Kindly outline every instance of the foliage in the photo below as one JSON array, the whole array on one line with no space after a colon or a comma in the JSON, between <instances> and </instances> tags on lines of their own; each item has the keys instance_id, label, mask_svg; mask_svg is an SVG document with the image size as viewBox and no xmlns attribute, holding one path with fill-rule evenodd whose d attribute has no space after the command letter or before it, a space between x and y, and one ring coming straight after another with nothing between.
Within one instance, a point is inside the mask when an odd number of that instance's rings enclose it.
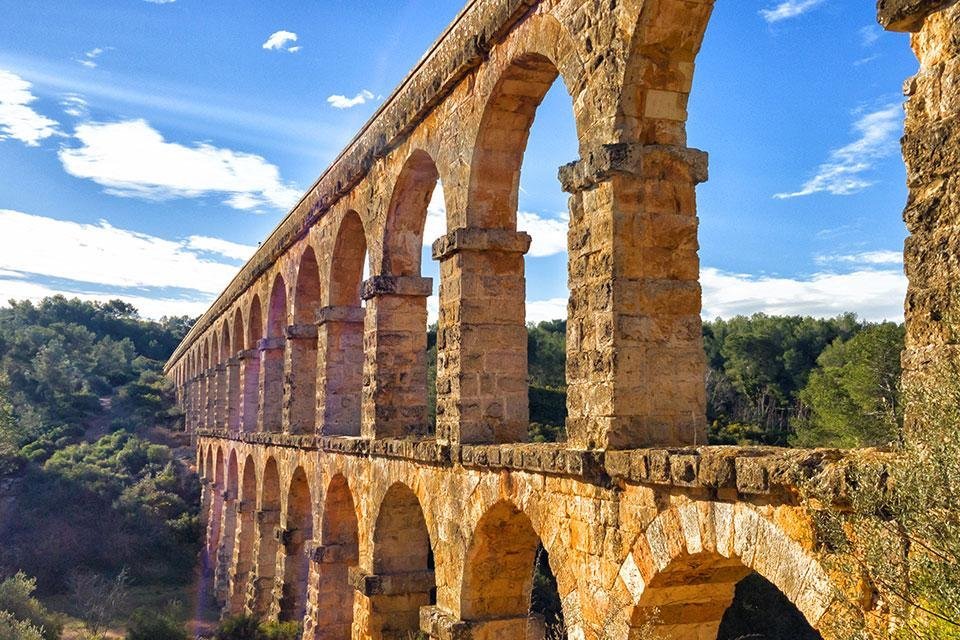
<instances>
[{"instance_id":1,"label":"foliage","mask_svg":"<svg viewBox=\"0 0 960 640\"><path fill-rule=\"evenodd\" d=\"M558 389L564 390L566 385L565 372L566 350L566 320L554 320L528 325L528 368L531 387Z\"/></svg>"},{"instance_id":2,"label":"foliage","mask_svg":"<svg viewBox=\"0 0 960 640\"><path fill-rule=\"evenodd\" d=\"M41 630L28 622L23 620L17 620L11 613L4 611L0 611L0 637L4 640L45 640Z\"/></svg>"},{"instance_id":3,"label":"foliage","mask_svg":"<svg viewBox=\"0 0 960 640\"><path fill-rule=\"evenodd\" d=\"M795 420L796 435L792 443L801 446L861 447L889 444L899 440L901 407L899 382L901 373L900 356L904 341L903 325L884 323L867 327L855 336L845 341L838 339L824 350L817 360L818 366L799 396L810 413Z\"/></svg>"},{"instance_id":4,"label":"foliage","mask_svg":"<svg viewBox=\"0 0 960 640\"><path fill-rule=\"evenodd\" d=\"M178 418L172 386L162 374L162 364L192 324L185 318L165 319L158 323L139 319L135 309L123 302L94 303L55 297L38 303L14 302L0 312L0 475L18 475L8 489L17 518L0 523L0 565L21 569L37 578L41 592L63 591L72 572L113 575L130 566L130 578L141 581L187 581L200 540L197 482L169 447L149 441L156 427L174 427Z\"/></svg>"},{"instance_id":5,"label":"foliage","mask_svg":"<svg viewBox=\"0 0 960 640\"><path fill-rule=\"evenodd\" d=\"M795 316L771 316L756 314L750 317L739 316L728 320L718 319L703 325L704 346L708 362L707 395L708 402L707 415L713 433L722 435L729 423L757 426L760 437L751 437L743 444L763 444L786 445L791 434L791 419L800 409L798 393L805 385L823 350L838 338L848 339L864 327L851 313L827 320Z\"/></svg>"},{"instance_id":6,"label":"foliage","mask_svg":"<svg viewBox=\"0 0 960 640\"><path fill-rule=\"evenodd\" d=\"M298 622L281 622L271 621L261 622L257 617L244 614L226 618L220 624L214 637L215 640L299 640L303 630Z\"/></svg>"},{"instance_id":7,"label":"foliage","mask_svg":"<svg viewBox=\"0 0 960 640\"><path fill-rule=\"evenodd\" d=\"M531 438L534 442L541 441L556 441L565 439L563 429L567 415L566 400L566 393L559 389L529 386L529 406L531 425Z\"/></svg>"},{"instance_id":8,"label":"foliage","mask_svg":"<svg viewBox=\"0 0 960 640\"><path fill-rule=\"evenodd\" d=\"M818 527L833 550L838 572L858 577L860 583L867 585L877 607L866 618L850 617L856 623L835 629L839 637L866 638L889 615L895 620L895 637L925 639L960 638L960 372L945 364L942 370L912 381L905 398L910 409L910 422L904 432L904 445L893 455L852 463L845 473L854 491L850 492L851 506L846 511L830 510L819 513ZM850 611L855 613L863 597L862 586L855 595L842 592ZM819 501L830 498L825 489L812 482L809 496Z\"/></svg>"},{"instance_id":9,"label":"foliage","mask_svg":"<svg viewBox=\"0 0 960 640\"><path fill-rule=\"evenodd\" d=\"M172 612L160 612L141 608L134 612L128 624L126 640L188 640L189 636L184 627L183 623Z\"/></svg>"},{"instance_id":10,"label":"foliage","mask_svg":"<svg viewBox=\"0 0 960 640\"><path fill-rule=\"evenodd\" d=\"M0 638L8 638L5 634L5 624L13 638L29 638L34 629L42 640L56 640L61 636L62 626L57 617L50 613L33 595L36 589L36 581L21 572L0 581L0 611L9 616L5 622L0 613ZM13 632L18 629L19 636Z\"/></svg>"}]
</instances>

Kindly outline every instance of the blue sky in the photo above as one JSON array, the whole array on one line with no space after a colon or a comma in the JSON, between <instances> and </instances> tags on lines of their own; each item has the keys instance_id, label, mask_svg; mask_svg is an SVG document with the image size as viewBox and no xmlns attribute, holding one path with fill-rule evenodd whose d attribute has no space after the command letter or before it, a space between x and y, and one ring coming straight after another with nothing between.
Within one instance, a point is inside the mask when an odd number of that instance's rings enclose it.
<instances>
[{"instance_id":1,"label":"blue sky","mask_svg":"<svg viewBox=\"0 0 960 640\"><path fill-rule=\"evenodd\" d=\"M254 249L374 111L460 9L463 0L324 1L128 0L0 0L0 185L0 300L40 297L56 292L88 298L122 297L136 304L146 316L201 313ZM710 180L698 189L705 318L760 311L830 316L850 309L869 319L901 319L905 286L900 255L905 231L900 215L906 196L898 143L902 128L902 82L918 68L905 36L878 29L871 0L718 0L699 61L690 104L689 144L710 153ZM535 239L527 262L528 320L563 316L566 304L565 197L556 179L557 167L577 157L570 99L558 82L538 111L522 170L519 222ZM428 243L442 232L440 198L435 199L426 235ZM437 277L436 265L427 258L424 273Z\"/></svg>"}]
</instances>

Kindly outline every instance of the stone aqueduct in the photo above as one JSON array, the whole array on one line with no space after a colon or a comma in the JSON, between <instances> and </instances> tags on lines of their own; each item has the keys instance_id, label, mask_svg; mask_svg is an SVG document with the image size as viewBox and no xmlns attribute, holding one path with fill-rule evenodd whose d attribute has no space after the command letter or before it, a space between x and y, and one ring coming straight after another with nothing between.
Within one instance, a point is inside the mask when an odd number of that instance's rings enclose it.
<instances>
[{"instance_id":1,"label":"stone aqueduct","mask_svg":"<svg viewBox=\"0 0 960 640\"><path fill-rule=\"evenodd\" d=\"M549 554L569 638L641 638L648 623L667 638L713 639L740 579L754 570L778 587L812 626L829 636L830 621L844 615L811 519L794 486L798 470L827 469L840 453L704 447L704 361L700 333L695 185L706 179L706 154L686 146L686 104L712 0L473 0L277 229L184 340L167 365L197 444L213 591L226 610L303 620L308 638L405 638L418 631L437 639L532 638L543 634L529 610L534 557L540 545ZM559 444L524 444L528 423L524 259L531 238L515 229L521 158L537 106L559 74L573 101L581 159L560 169L561 185L570 193L567 442ZM441 271L435 426L428 419L425 330L430 280L420 276L426 206L438 180L442 180L449 232L432 244ZM927 16L952 2L881 1L881 18L897 27L919 29ZM958 6L930 18L956 31Z\"/></svg>"}]
</instances>

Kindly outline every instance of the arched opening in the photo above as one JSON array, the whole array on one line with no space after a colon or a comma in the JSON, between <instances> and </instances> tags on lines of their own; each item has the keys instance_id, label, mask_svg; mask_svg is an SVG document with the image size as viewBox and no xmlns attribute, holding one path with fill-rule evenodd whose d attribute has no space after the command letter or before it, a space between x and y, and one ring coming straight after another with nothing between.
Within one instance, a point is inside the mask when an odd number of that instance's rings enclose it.
<instances>
[{"instance_id":1,"label":"arched opening","mask_svg":"<svg viewBox=\"0 0 960 640\"><path fill-rule=\"evenodd\" d=\"M322 544L318 567L319 573L318 582L317 611L323 613L323 623L315 631L317 640L350 640L354 609L354 591L348 584L348 573L350 568L359 565L359 540L356 508L346 478L342 475L336 475L328 486L324 508L320 542Z\"/></svg>"},{"instance_id":2,"label":"arched opening","mask_svg":"<svg viewBox=\"0 0 960 640\"><path fill-rule=\"evenodd\" d=\"M528 366L527 281L532 275L537 292L550 298L536 302L538 320L553 311L559 321L566 312L567 290L565 274L568 219L565 200L555 176L547 175L570 157L557 157L557 153L577 153L575 126L550 112L550 119L534 139L536 148L527 148L537 110L552 86L551 102L572 104L554 64L543 55L528 53L515 59L498 80L485 107L473 153L466 223L471 233L485 236L481 251L449 250L443 260L445 277L460 277L461 287L445 287L441 307L441 334L452 324L471 339L453 342L440 339L441 349L459 349L462 353L439 359L453 364L437 372L444 388L450 383L461 386L460 401L450 428L458 428L462 443L496 443L525 441L530 438L531 408L530 374L537 373L538 390L533 398L537 421L548 419L552 428L538 430L539 439L558 439L564 419L564 356L549 364L561 370L549 380L541 380L542 366ZM532 335L547 338L553 348L550 355L564 354L562 321L548 331L530 329ZM529 170L531 191L524 196L536 210L520 210L521 176ZM541 181L554 186L548 190L538 186ZM540 357L546 350L540 349L533 352ZM449 407L443 407L444 416L451 413ZM529 252L534 263L524 257ZM482 286L467 286L478 281Z\"/></svg>"},{"instance_id":3,"label":"arched opening","mask_svg":"<svg viewBox=\"0 0 960 640\"><path fill-rule=\"evenodd\" d=\"M217 550L217 559L215 575L215 593L218 604L225 607L228 603L230 574L233 568L233 561L237 530L237 514L236 503L239 486L239 472L236 452L232 451L229 457L227 469L226 485L223 494L222 523L222 534L220 543Z\"/></svg>"},{"instance_id":4,"label":"arched opening","mask_svg":"<svg viewBox=\"0 0 960 640\"><path fill-rule=\"evenodd\" d=\"M229 613L236 614L242 612L250 582L250 577L253 569L255 533L256 523L255 519L257 495L257 480L255 463L252 456L248 456L244 462L238 498L238 533L236 541L236 551L233 564L234 568L230 578Z\"/></svg>"},{"instance_id":5,"label":"arched opening","mask_svg":"<svg viewBox=\"0 0 960 640\"><path fill-rule=\"evenodd\" d=\"M317 386L317 317L320 301L319 269L313 248L308 246L299 260L293 304L293 325L288 328L287 336L290 352L290 368L288 375L287 425L292 434L313 434L316 428Z\"/></svg>"},{"instance_id":6,"label":"arched opening","mask_svg":"<svg viewBox=\"0 0 960 640\"><path fill-rule=\"evenodd\" d=\"M551 625L551 637L565 637L559 593L549 559L528 517L510 502L502 501L492 507L478 523L467 555L461 597L461 617L476 635L521 640L544 637L547 623Z\"/></svg>"},{"instance_id":7,"label":"arched opening","mask_svg":"<svg viewBox=\"0 0 960 640\"><path fill-rule=\"evenodd\" d=\"M247 351L242 365L243 369L243 388L241 402L241 430L245 433L256 432L259 416L259 395L261 359L260 354L260 344L263 334L261 303L258 295L254 295L251 301L248 319Z\"/></svg>"},{"instance_id":8,"label":"arched opening","mask_svg":"<svg viewBox=\"0 0 960 640\"><path fill-rule=\"evenodd\" d=\"M693 638L716 638L720 640L738 640L743 637L752 640L820 640L821 636L806 620L803 615L774 585L743 564L739 558L706 552L679 556L647 583L630 619L630 638L658 637L667 640Z\"/></svg>"},{"instance_id":9,"label":"arched opening","mask_svg":"<svg viewBox=\"0 0 960 640\"><path fill-rule=\"evenodd\" d=\"M366 323L366 342L368 346L364 364L365 390L362 413L363 426L371 431L376 427L376 437L397 437L428 434L434 430L428 411L427 388L427 299L432 292L432 282L421 277L421 260L427 208L440 175L435 164L427 152L416 150L409 156L396 182L388 210L380 275L373 278L364 291L372 321Z\"/></svg>"},{"instance_id":10,"label":"arched opening","mask_svg":"<svg viewBox=\"0 0 960 640\"><path fill-rule=\"evenodd\" d=\"M260 500L260 507L256 515L257 527L257 567L256 578L254 582L250 608L255 615L264 616L269 613L273 600L274 581L276 574L279 544L278 539L278 529L280 522L280 479L276 461L272 457L267 460L264 469Z\"/></svg>"},{"instance_id":11,"label":"arched opening","mask_svg":"<svg viewBox=\"0 0 960 640\"><path fill-rule=\"evenodd\" d=\"M389 576L393 579L381 580L381 585L389 587L371 596L370 631L374 636L397 639L416 635L419 631L419 609L435 602L435 583L433 553L428 530L419 500L410 488L397 482L389 488L381 504L374 531L373 568L375 576Z\"/></svg>"},{"instance_id":12,"label":"arched opening","mask_svg":"<svg viewBox=\"0 0 960 640\"><path fill-rule=\"evenodd\" d=\"M277 433L282 431L282 413L284 388L283 379L285 343L285 334L287 319L287 303L286 286L282 276L277 275L273 282L270 297L267 320L267 339L261 349L261 374L262 378L260 403L263 422L261 431Z\"/></svg>"},{"instance_id":13,"label":"arched opening","mask_svg":"<svg viewBox=\"0 0 960 640\"><path fill-rule=\"evenodd\" d=\"M366 238L361 220L356 211L350 210L343 217L335 240L329 284L329 306L321 312L319 331L319 347L324 354L324 369L321 377L319 405L323 412L320 422L323 435L360 436L361 394L363 383L363 344L364 308L361 301L360 288L367 256Z\"/></svg>"},{"instance_id":14,"label":"arched opening","mask_svg":"<svg viewBox=\"0 0 960 640\"><path fill-rule=\"evenodd\" d=\"M226 468L222 449L217 448L213 471L212 500L212 506L208 523L207 548L207 555L211 562L211 567L215 568L220 541L222 518Z\"/></svg>"},{"instance_id":15,"label":"arched opening","mask_svg":"<svg viewBox=\"0 0 960 640\"><path fill-rule=\"evenodd\" d=\"M231 433L238 433L240 429L242 377L241 360L243 356L245 335L242 311L238 307L234 313L232 329L232 346L230 358L228 362L228 388L227 392L228 400L228 426Z\"/></svg>"},{"instance_id":16,"label":"arched opening","mask_svg":"<svg viewBox=\"0 0 960 640\"><path fill-rule=\"evenodd\" d=\"M216 377L217 381L217 390L215 410L215 423L218 429L224 429L228 427L229 405L228 401L229 373L229 365L231 354L230 350L231 344L229 326L226 320L222 326L220 335Z\"/></svg>"},{"instance_id":17,"label":"arched opening","mask_svg":"<svg viewBox=\"0 0 960 640\"><path fill-rule=\"evenodd\" d=\"M294 473L288 494L286 524L283 534L284 560L284 578L280 602L280 619L284 621L302 621L306 613L310 559L304 550L313 538L313 521L312 500L309 485L304 470L299 466Z\"/></svg>"}]
</instances>

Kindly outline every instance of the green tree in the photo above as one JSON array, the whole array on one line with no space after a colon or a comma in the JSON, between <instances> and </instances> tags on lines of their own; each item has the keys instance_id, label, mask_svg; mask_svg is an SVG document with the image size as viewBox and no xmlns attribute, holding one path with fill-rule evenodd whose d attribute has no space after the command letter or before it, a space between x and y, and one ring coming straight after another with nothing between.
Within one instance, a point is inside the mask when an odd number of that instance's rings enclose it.
<instances>
[{"instance_id":1,"label":"green tree","mask_svg":"<svg viewBox=\"0 0 960 640\"><path fill-rule=\"evenodd\" d=\"M799 396L808 411L794 421L796 433L792 443L799 446L861 447L889 444L900 438L901 407L899 382L901 373L900 357L904 342L904 330L902 325L890 323L869 326L848 340L838 339L824 350L817 360L817 366Z\"/></svg>"},{"instance_id":2,"label":"green tree","mask_svg":"<svg viewBox=\"0 0 960 640\"><path fill-rule=\"evenodd\" d=\"M126 640L188 640L189 635L186 631L182 622L171 612L160 612L144 609L138 609L133 614L128 624Z\"/></svg>"}]
</instances>

